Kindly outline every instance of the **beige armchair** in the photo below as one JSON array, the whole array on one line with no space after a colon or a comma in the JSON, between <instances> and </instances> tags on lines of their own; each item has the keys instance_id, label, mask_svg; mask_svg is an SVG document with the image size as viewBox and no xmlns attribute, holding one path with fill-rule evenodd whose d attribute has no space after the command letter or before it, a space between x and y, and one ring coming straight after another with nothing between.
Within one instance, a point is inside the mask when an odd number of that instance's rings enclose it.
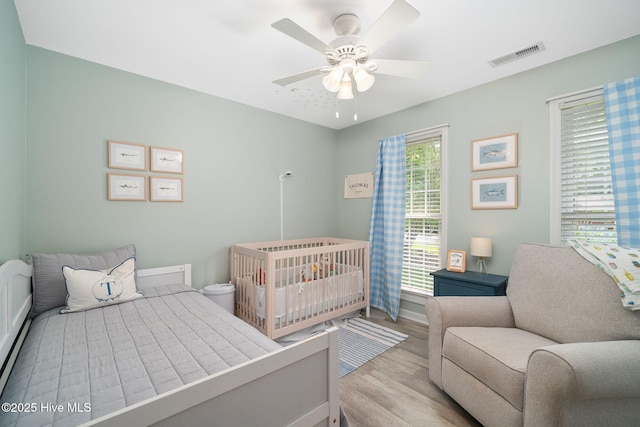
<instances>
[{"instance_id":1,"label":"beige armchair","mask_svg":"<svg viewBox=\"0 0 640 427\"><path fill-rule=\"evenodd\" d=\"M435 297L427 299L426 308L429 325L429 378L485 426L640 426L640 311L629 311L621 306L619 289L612 279L569 247L556 247L534 244L522 244L516 249L505 297Z\"/></svg>"}]
</instances>

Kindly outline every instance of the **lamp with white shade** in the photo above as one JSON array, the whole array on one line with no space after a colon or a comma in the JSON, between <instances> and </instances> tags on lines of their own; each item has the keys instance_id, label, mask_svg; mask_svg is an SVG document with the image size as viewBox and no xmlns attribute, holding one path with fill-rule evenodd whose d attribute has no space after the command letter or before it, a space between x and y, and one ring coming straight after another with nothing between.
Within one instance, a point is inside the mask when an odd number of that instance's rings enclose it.
<instances>
[{"instance_id":1,"label":"lamp with white shade","mask_svg":"<svg viewBox=\"0 0 640 427\"><path fill-rule=\"evenodd\" d=\"M485 257L492 257L492 241L490 238L476 237L471 238L470 252L472 256L478 256L476 271L484 274L488 273L486 266Z\"/></svg>"}]
</instances>

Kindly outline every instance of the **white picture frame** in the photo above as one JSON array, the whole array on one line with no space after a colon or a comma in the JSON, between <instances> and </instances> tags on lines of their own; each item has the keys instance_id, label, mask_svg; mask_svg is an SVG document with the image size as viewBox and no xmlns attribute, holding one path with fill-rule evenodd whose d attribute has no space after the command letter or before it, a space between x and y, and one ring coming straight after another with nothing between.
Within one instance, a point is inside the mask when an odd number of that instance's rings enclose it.
<instances>
[{"instance_id":1,"label":"white picture frame","mask_svg":"<svg viewBox=\"0 0 640 427\"><path fill-rule=\"evenodd\" d=\"M147 201L147 193L146 176L142 175L126 174L108 173L107 180L107 198L111 201Z\"/></svg>"},{"instance_id":2,"label":"white picture frame","mask_svg":"<svg viewBox=\"0 0 640 427\"><path fill-rule=\"evenodd\" d=\"M150 147L151 166L150 170L153 172L184 174L184 155L183 150L158 147L154 147Z\"/></svg>"}]
</instances>

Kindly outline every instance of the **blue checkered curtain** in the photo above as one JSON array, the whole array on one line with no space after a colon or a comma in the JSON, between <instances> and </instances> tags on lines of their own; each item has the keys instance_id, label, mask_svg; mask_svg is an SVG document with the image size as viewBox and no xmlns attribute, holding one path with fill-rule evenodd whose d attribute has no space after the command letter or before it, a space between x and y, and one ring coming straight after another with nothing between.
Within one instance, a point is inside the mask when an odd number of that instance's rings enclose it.
<instances>
[{"instance_id":1,"label":"blue checkered curtain","mask_svg":"<svg viewBox=\"0 0 640 427\"><path fill-rule=\"evenodd\" d=\"M404 135L381 139L378 144L378 151L376 165L372 214L370 228L370 302L371 306L384 310L396 321L399 310L402 272L406 187L405 179L406 173L406 152Z\"/></svg>"},{"instance_id":2,"label":"blue checkered curtain","mask_svg":"<svg viewBox=\"0 0 640 427\"><path fill-rule=\"evenodd\" d=\"M618 245L625 247L640 247L640 77L635 77L604 85L604 92L609 140L611 169L614 197L618 238Z\"/></svg>"}]
</instances>

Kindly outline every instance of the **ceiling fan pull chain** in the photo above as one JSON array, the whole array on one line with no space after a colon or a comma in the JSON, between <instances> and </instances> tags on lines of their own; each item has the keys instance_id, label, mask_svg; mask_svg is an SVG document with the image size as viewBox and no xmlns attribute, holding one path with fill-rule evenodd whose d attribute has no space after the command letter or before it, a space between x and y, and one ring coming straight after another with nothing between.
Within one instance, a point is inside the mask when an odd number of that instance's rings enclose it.
<instances>
[{"instance_id":1,"label":"ceiling fan pull chain","mask_svg":"<svg viewBox=\"0 0 640 427\"><path fill-rule=\"evenodd\" d=\"M357 89L354 89L354 121L356 121L358 120L357 111Z\"/></svg>"}]
</instances>

